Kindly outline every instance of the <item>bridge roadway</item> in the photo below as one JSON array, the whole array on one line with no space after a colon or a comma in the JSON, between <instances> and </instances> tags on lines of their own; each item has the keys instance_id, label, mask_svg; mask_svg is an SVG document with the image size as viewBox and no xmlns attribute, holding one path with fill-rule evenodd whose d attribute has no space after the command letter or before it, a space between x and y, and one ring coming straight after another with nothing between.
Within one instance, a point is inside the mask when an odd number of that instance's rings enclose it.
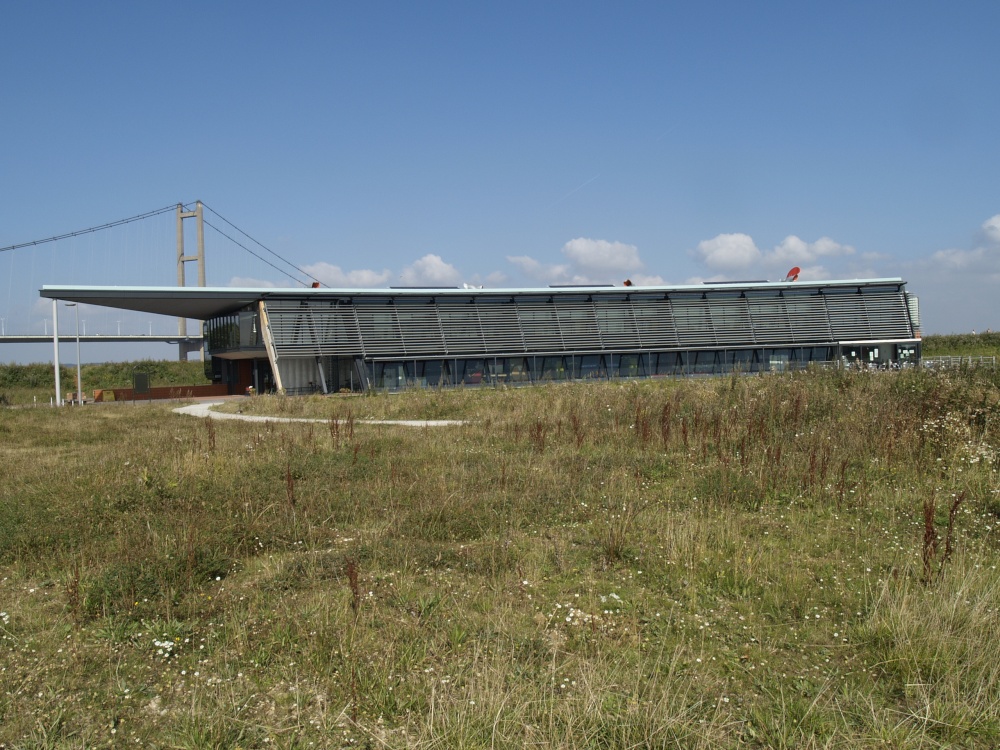
<instances>
[{"instance_id":1,"label":"bridge roadway","mask_svg":"<svg viewBox=\"0 0 1000 750\"><path fill-rule=\"evenodd\" d=\"M177 344L182 343L200 346L203 341L203 336L157 335L109 335L93 334L91 335L80 335L78 340L82 343L101 342L129 342L134 343L151 342ZM0 344L7 343L53 343L53 335L1 335ZM59 343L75 343L78 337L74 335L59 334Z\"/></svg>"}]
</instances>

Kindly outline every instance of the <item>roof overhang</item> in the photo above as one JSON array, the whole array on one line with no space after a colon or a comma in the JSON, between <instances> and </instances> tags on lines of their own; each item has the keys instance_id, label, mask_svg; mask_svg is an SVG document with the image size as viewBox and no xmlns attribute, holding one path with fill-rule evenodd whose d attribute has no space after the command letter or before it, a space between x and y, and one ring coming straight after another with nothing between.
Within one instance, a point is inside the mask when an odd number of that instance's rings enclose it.
<instances>
[{"instance_id":1,"label":"roof overhang","mask_svg":"<svg viewBox=\"0 0 1000 750\"><path fill-rule=\"evenodd\" d=\"M78 286L46 286L40 290L40 297L84 304L201 320L236 311L256 302L267 296L268 290L260 289L156 287L100 287Z\"/></svg>"},{"instance_id":2,"label":"roof overhang","mask_svg":"<svg viewBox=\"0 0 1000 750\"><path fill-rule=\"evenodd\" d=\"M274 299L377 298L500 296L515 297L543 295L553 297L587 294L628 294L712 292L731 293L752 290L809 288L819 290L833 287L905 284L901 278L834 280L824 281L711 283L692 285L612 287L554 287L503 289L413 288L359 289L305 288L156 287L111 287L47 285L40 290L40 296L45 298L162 315L202 320L237 311L261 300Z\"/></svg>"}]
</instances>

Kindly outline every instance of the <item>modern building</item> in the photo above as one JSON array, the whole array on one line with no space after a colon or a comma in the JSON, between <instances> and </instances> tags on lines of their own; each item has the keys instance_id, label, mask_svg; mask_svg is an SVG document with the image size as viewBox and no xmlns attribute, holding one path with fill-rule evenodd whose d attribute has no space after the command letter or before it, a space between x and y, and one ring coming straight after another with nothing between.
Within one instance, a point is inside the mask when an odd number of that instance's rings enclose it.
<instances>
[{"instance_id":1,"label":"modern building","mask_svg":"<svg viewBox=\"0 0 1000 750\"><path fill-rule=\"evenodd\" d=\"M519 289L398 288L378 289L268 289L45 286L41 297L203 320L209 373L236 394L251 386L260 391L275 389L290 393L385 390L422 386L476 386L595 379L701 375L798 369L814 363L892 367L918 363L921 352L917 299L907 293L902 278L868 280L747 282L655 287L571 286Z\"/></svg>"}]
</instances>

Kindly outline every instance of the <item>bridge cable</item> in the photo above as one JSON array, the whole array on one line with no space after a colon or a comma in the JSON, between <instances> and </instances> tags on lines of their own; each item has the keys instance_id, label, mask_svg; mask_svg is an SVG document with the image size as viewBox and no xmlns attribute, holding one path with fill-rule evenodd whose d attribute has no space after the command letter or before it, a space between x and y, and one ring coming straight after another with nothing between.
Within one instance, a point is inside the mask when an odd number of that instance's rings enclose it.
<instances>
[{"instance_id":1,"label":"bridge cable","mask_svg":"<svg viewBox=\"0 0 1000 750\"><path fill-rule=\"evenodd\" d=\"M132 217L111 222L102 225L47 238L13 245L0 248L0 252L12 251L26 247L39 245L115 227L159 215L176 209L176 203L172 205Z\"/></svg>"},{"instance_id":2,"label":"bridge cable","mask_svg":"<svg viewBox=\"0 0 1000 750\"><path fill-rule=\"evenodd\" d=\"M289 274L289 273L275 265L259 254L244 245L234 238L217 227L207 220L203 220L205 225L214 230L264 263L277 271L284 276L299 284L305 284L302 281Z\"/></svg>"},{"instance_id":3,"label":"bridge cable","mask_svg":"<svg viewBox=\"0 0 1000 750\"><path fill-rule=\"evenodd\" d=\"M321 283L316 277L286 259L257 240L235 225L202 201L203 206L220 219L263 249L281 261L294 269L299 273L313 280L314 282ZM250 253L287 277L299 283L304 283L278 268L234 239L206 221L205 223Z\"/></svg>"}]
</instances>

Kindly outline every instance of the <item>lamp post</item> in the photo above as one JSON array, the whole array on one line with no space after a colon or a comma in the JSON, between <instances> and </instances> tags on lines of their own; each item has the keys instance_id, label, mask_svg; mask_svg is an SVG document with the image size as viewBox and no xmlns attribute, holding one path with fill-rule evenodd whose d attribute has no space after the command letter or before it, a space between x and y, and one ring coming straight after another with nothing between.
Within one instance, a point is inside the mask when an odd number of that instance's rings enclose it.
<instances>
[{"instance_id":1,"label":"lamp post","mask_svg":"<svg viewBox=\"0 0 1000 750\"><path fill-rule=\"evenodd\" d=\"M80 346L80 329L79 306L75 303L66 303L66 307L72 307L76 308L76 347L77 369L77 402L79 406L83 404L82 384L81 369Z\"/></svg>"}]
</instances>

